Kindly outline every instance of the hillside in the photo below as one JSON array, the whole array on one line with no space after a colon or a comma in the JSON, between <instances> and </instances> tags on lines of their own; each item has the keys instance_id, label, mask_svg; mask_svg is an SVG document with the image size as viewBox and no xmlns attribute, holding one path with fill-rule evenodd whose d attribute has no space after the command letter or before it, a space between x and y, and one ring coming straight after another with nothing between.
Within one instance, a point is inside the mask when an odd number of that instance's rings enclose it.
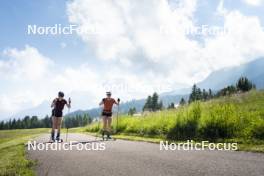
<instances>
[{"instance_id":1,"label":"hillside","mask_svg":"<svg viewBox=\"0 0 264 176\"><path fill-rule=\"evenodd\" d=\"M142 99L138 100L133 100L122 103L120 105L119 109L120 113L127 113L131 107L135 107L138 112L141 112L143 107L145 103L145 99ZM173 103L177 104L183 96L186 100L188 97L187 93L186 95L168 95L160 96L160 100L162 100L164 106L167 107L170 103L175 102ZM91 108L93 109L85 110L81 110L75 111L71 113L67 114L67 116L73 116L78 115L89 114L92 118L100 116L101 112L101 108ZM113 111L117 111L115 107Z\"/></svg>"},{"instance_id":2,"label":"hillside","mask_svg":"<svg viewBox=\"0 0 264 176\"><path fill-rule=\"evenodd\" d=\"M195 102L189 105L180 107L176 109L150 113L141 117L133 117L125 115L120 118L118 127L114 124L114 128L120 133L137 135L142 136L153 136L176 140L197 139L208 139L212 140L223 139L234 139L245 140L264 139L264 91L258 91L254 90L243 94L236 94L229 97L223 97L204 102ZM98 131L98 127L95 123L87 127L87 131L92 132Z\"/></svg>"},{"instance_id":3,"label":"hillside","mask_svg":"<svg viewBox=\"0 0 264 176\"><path fill-rule=\"evenodd\" d=\"M264 89L264 58L260 58L245 64L239 66L226 68L213 72L204 80L198 83L197 82L197 86L201 88L207 89L211 88L214 92L228 85L233 84L237 81L239 77L244 76L248 77L257 87L259 89ZM87 101L88 94L84 92L72 92L70 95L75 103L75 107L79 107L84 110L76 110L68 115L81 115L87 113L92 117L98 117L100 113L100 108L85 109L86 106L82 103ZM182 97L187 98L192 88L186 88L184 89L179 89L170 92L160 93L161 100L163 101L164 106L166 106L173 101L176 105ZM23 117L26 115L36 115L40 117L44 117L45 115L50 114L50 106L48 102L44 102L36 107L22 111L16 114L12 114L12 117ZM141 111L144 104L145 99L141 99L137 100L134 100L123 102L120 108L121 112L127 112L130 107L136 107L137 111Z\"/></svg>"},{"instance_id":4,"label":"hillside","mask_svg":"<svg viewBox=\"0 0 264 176\"><path fill-rule=\"evenodd\" d=\"M264 78L263 80L264 74L264 58L260 58L253 61L239 66L226 68L222 69L219 70L211 73L206 79L196 85L199 87L207 89L211 88L213 90L218 90L229 85L235 83L238 78L242 76L246 76L249 79L255 84L258 89L263 89L264 87Z\"/></svg>"}]
</instances>

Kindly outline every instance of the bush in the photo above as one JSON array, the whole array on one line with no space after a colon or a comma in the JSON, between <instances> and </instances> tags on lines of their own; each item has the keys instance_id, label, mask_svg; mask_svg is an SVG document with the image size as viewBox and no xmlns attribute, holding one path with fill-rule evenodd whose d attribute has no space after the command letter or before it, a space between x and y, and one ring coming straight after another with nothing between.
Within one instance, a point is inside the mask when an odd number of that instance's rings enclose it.
<instances>
[{"instance_id":1,"label":"bush","mask_svg":"<svg viewBox=\"0 0 264 176\"><path fill-rule=\"evenodd\" d=\"M180 113L179 114L175 124L174 127L171 128L167 135L168 140L169 139L178 140L184 140L197 137L197 133L198 123L201 116L201 109L199 101L194 103L193 102L190 108L190 109L184 112L184 110Z\"/></svg>"},{"instance_id":2,"label":"bush","mask_svg":"<svg viewBox=\"0 0 264 176\"><path fill-rule=\"evenodd\" d=\"M125 115L120 116L118 126L117 132L142 136L159 136L174 140L201 139L207 139L211 140L224 139L231 139L238 138L242 140L247 139L251 140L264 138L264 112L263 108L264 104L264 91L254 91L242 94L236 94L229 97L223 97L205 102L194 102L187 106L181 106L176 109L165 110L157 112L152 112L146 115L139 117L133 117ZM96 132L99 130L97 122L87 126L87 131ZM116 120L114 117L112 126L115 131L116 125Z\"/></svg>"},{"instance_id":3,"label":"bush","mask_svg":"<svg viewBox=\"0 0 264 176\"><path fill-rule=\"evenodd\" d=\"M234 136L236 130L239 126L239 120L237 116L236 115L236 110L234 106L235 105L227 104L217 104L209 107L208 112L208 113L203 116L201 124L199 129L199 133L200 137L213 140L213 139L222 138L229 138Z\"/></svg>"},{"instance_id":4,"label":"bush","mask_svg":"<svg viewBox=\"0 0 264 176\"><path fill-rule=\"evenodd\" d=\"M252 122L249 128L249 137L252 138L264 140L264 120L259 118L260 119L256 119L258 120Z\"/></svg>"}]
</instances>

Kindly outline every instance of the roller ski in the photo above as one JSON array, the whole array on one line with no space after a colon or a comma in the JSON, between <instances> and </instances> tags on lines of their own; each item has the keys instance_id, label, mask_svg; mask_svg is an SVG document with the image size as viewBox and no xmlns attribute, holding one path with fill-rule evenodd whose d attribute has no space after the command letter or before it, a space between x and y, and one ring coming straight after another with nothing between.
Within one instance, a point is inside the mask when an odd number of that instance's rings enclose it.
<instances>
[{"instance_id":1,"label":"roller ski","mask_svg":"<svg viewBox=\"0 0 264 176\"><path fill-rule=\"evenodd\" d=\"M50 139L47 143L56 143L54 142L58 143L62 143L63 141L63 139L58 139L54 140Z\"/></svg>"},{"instance_id":2,"label":"roller ski","mask_svg":"<svg viewBox=\"0 0 264 176\"><path fill-rule=\"evenodd\" d=\"M60 143L64 142L62 141L64 140L60 138L60 133L57 133L56 139L55 142Z\"/></svg>"},{"instance_id":3,"label":"roller ski","mask_svg":"<svg viewBox=\"0 0 264 176\"><path fill-rule=\"evenodd\" d=\"M112 138L110 132L103 130L102 133L102 137L103 141L107 140L106 141L110 140L114 140L116 139Z\"/></svg>"},{"instance_id":4,"label":"roller ski","mask_svg":"<svg viewBox=\"0 0 264 176\"><path fill-rule=\"evenodd\" d=\"M58 143L62 143L63 141L63 139L56 139L57 144Z\"/></svg>"},{"instance_id":5,"label":"roller ski","mask_svg":"<svg viewBox=\"0 0 264 176\"><path fill-rule=\"evenodd\" d=\"M54 136L55 134L53 131L51 134L51 137L48 143L55 143L53 142L62 143L63 141L64 140L60 138L60 133L57 133L56 139Z\"/></svg>"}]
</instances>

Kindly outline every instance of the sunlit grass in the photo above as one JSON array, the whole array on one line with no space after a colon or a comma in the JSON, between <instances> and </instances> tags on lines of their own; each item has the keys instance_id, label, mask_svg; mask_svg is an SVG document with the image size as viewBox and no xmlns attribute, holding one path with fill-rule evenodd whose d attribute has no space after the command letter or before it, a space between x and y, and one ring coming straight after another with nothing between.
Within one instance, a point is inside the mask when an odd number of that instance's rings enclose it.
<instances>
[{"instance_id":1,"label":"sunlit grass","mask_svg":"<svg viewBox=\"0 0 264 176\"><path fill-rule=\"evenodd\" d=\"M25 129L23 130L1 130L0 133L0 175L34 175L32 168L34 164L34 162L27 159L26 158L25 148L24 143L30 139L31 139L37 136L42 133L45 133L49 131L48 129Z\"/></svg>"},{"instance_id":2,"label":"sunlit grass","mask_svg":"<svg viewBox=\"0 0 264 176\"><path fill-rule=\"evenodd\" d=\"M192 139L201 140L205 139L213 141L221 140L234 139L234 138L253 143L257 140L264 140L264 91L253 91L242 94L236 94L234 95L211 100L207 102L195 102L190 105L181 107L173 110L165 110L158 112L151 112L145 115L138 117L133 117L126 115L119 116L118 127L116 127L116 119L113 120L113 128L115 132L130 135L145 137L153 137L153 136L171 140L181 140ZM101 127L97 122L86 127L86 131L91 132L98 132Z\"/></svg>"}]
</instances>

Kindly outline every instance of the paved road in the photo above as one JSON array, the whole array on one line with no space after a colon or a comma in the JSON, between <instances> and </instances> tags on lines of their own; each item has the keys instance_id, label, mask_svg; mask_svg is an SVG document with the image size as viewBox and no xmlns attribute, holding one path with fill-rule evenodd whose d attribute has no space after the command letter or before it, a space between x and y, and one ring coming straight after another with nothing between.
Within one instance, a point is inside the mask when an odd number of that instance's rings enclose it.
<instances>
[{"instance_id":1,"label":"paved road","mask_svg":"<svg viewBox=\"0 0 264 176\"><path fill-rule=\"evenodd\" d=\"M218 175L221 176L225 175L248 176L264 176L264 154L244 152L220 151L159 151L159 144L155 144L142 142L136 142L130 141L119 140L115 141L109 141L105 142L106 149L103 151L78 151L76 148L72 151L50 151L28 151L28 157L38 161L36 168L37 175L44 176L48 175L53 176L76 176L80 175L91 176L166 176L183 176L187 175L212 176ZM69 134L69 140L88 141L86 140L94 141L95 137L79 134ZM38 142L44 141L49 138L48 135L43 135L38 140ZM90 145L103 145L99 142L94 142Z\"/></svg>"}]
</instances>

